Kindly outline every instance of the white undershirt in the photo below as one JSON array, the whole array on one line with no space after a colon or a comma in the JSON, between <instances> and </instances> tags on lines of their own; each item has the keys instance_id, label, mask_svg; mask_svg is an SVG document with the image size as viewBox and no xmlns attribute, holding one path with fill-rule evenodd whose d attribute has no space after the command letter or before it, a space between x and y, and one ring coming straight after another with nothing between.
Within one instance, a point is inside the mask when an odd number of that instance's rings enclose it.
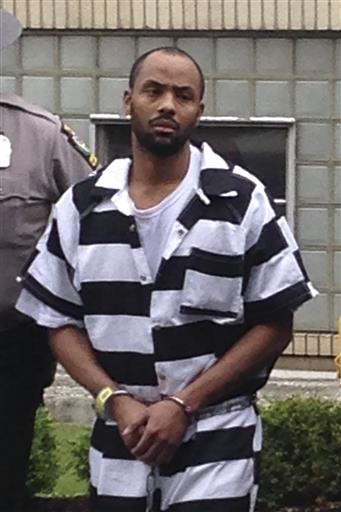
<instances>
[{"instance_id":1,"label":"white undershirt","mask_svg":"<svg viewBox=\"0 0 341 512\"><path fill-rule=\"evenodd\" d=\"M190 150L191 150L189 166L186 174L183 179L174 191L156 205L147 209L137 209L131 199L132 213L135 217L139 235L153 279L155 279L156 274L162 258L172 226L190 198L194 193L197 187L199 177L201 153L197 148L191 145Z\"/></svg>"}]
</instances>

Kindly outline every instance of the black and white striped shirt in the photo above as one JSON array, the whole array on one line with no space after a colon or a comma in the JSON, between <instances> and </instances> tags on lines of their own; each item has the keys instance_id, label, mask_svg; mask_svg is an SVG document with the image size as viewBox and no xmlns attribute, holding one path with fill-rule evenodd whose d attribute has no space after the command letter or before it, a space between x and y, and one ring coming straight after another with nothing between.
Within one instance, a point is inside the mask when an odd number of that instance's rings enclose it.
<instances>
[{"instance_id":1,"label":"black and white striped shirt","mask_svg":"<svg viewBox=\"0 0 341 512\"><path fill-rule=\"evenodd\" d=\"M147 401L159 400L160 395L176 393L212 365L253 325L270 320L294 309L317 294L305 273L297 245L284 217L277 217L264 186L258 179L239 167L232 168L205 143L201 146L201 169L199 181L195 186L196 192L173 225L156 278L152 279L127 198L127 180L131 160L116 159L100 174L77 184L67 191L56 207L53 221L38 247L38 253L26 274L18 308L49 328L72 324L86 329L98 361L115 381L124 386L139 399ZM249 378L233 395L253 393L267 381L270 367Z\"/></svg>"}]
</instances>

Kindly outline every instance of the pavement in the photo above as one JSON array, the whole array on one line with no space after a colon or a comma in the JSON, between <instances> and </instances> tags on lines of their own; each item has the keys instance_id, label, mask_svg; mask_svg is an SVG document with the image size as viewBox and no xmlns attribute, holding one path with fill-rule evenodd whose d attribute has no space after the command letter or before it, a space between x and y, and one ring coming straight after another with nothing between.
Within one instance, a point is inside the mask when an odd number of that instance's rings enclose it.
<instances>
[{"instance_id":1,"label":"pavement","mask_svg":"<svg viewBox=\"0 0 341 512\"><path fill-rule=\"evenodd\" d=\"M261 401L268 399L284 399L294 394L298 394L305 397L317 396L323 399L336 400L341 401L341 385L338 380L335 371L312 371L292 370L274 369L270 379L259 395ZM89 393L82 388L70 378L59 365L54 384L45 391L45 403L51 412L52 416L58 421L91 425L94 418L94 414L92 406L93 400Z\"/></svg>"},{"instance_id":2,"label":"pavement","mask_svg":"<svg viewBox=\"0 0 341 512\"><path fill-rule=\"evenodd\" d=\"M341 401L341 384L338 379L335 371L312 371L292 370L274 369L267 384L259 394L261 398L267 398L284 399L294 394L298 394L304 397L308 397L315 396L323 399L336 400Z\"/></svg>"}]
</instances>

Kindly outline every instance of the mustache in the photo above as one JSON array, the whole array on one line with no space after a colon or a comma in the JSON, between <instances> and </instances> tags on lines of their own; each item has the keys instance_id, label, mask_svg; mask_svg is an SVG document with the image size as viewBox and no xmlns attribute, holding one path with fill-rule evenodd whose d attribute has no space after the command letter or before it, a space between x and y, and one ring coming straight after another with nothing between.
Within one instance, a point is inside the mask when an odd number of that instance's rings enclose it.
<instances>
[{"instance_id":1,"label":"mustache","mask_svg":"<svg viewBox=\"0 0 341 512\"><path fill-rule=\"evenodd\" d=\"M158 116L151 119L149 123L152 126L157 125L161 120L161 122L164 121L169 125L178 130L180 126L179 125L174 119L173 117L165 115L160 115L162 116Z\"/></svg>"}]
</instances>

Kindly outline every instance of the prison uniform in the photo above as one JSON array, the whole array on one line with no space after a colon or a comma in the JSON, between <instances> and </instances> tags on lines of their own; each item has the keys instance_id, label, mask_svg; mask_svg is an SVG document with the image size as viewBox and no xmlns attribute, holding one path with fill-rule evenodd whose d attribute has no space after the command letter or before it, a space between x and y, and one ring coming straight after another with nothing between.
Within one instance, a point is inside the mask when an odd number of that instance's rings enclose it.
<instances>
[{"instance_id":1,"label":"prison uniform","mask_svg":"<svg viewBox=\"0 0 341 512\"><path fill-rule=\"evenodd\" d=\"M130 159L116 159L101 175L85 181L69 190L57 205L53 222L38 248L39 252L27 273L18 307L41 324L54 327L71 324L86 329L98 361L111 377L139 400L147 402L159 401L162 396L177 393L213 364L253 325L273 319L293 310L316 294L305 272L296 243L284 218L278 217L262 183L240 167L231 167L205 143L201 147L200 172L192 196L172 227L156 277L152 278L131 210L127 188ZM202 500L206 500L204 511L252 511L256 486L255 464L261 444L259 421L252 404L235 412L213 413L211 419L198 419L189 429L183 443L169 467L159 469L153 480L160 493L159 505L163 511L188 512L203 511ZM150 467L138 461L124 448L115 425L97 420L93 433L91 453L91 480L96 511L132 512L145 510L151 493L146 493ZM266 383L274 361L253 375L226 398L228 405L231 399L251 396ZM203 474L212 485L202 486ZM226 447L217 453L215 446Z\"/></svg>"}]
</instances>

